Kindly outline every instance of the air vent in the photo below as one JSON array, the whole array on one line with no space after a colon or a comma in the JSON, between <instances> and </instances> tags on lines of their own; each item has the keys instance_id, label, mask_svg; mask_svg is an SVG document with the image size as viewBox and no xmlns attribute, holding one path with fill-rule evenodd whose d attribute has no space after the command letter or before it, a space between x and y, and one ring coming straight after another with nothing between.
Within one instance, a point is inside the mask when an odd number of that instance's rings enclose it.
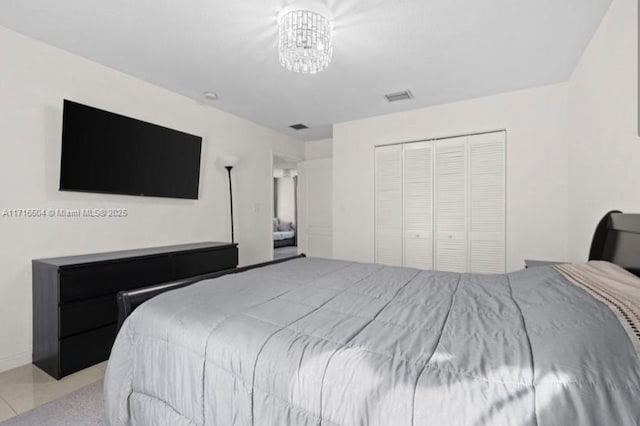
<instances>
[{"instance_id":1,"label":"air vent","mask_svg":"<svg viewBox=\"0 0 640 426\"><path fill-rule=\"evenodd\" d=\"M308 126L305 125L301 123L297 124L291 125L289 127L295 130L299 130L308 129Z\"/></svg>"},{"instance_id":2,"label":"air vent","mask_svg":"<svg viewBox=\"0 0 640 426\"><path fill-rule=\"evenodd\" d=\"M385 97L387 98L388 102L393 102L411 99L413 98L413 94L408 90L407 90L399 92L390 94L386 94Z\"/></svg>"}]
</instances>

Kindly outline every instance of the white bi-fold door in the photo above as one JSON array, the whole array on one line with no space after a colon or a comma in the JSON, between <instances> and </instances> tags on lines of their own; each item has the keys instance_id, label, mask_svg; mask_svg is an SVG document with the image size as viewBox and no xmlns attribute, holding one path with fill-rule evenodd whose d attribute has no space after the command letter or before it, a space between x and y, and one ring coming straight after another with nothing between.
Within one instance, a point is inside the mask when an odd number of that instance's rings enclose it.
<instances>
[{"instance_id":1,"label":"white bi-fold door","mask_svg":"<svg viewBox=\"0 0 640 426\"><path fill-rule=\"evenodd\" d=\"M505 210L505 132L497 132L470 136L468 146L468 198L469 202L468 217L468 271L480 273L504 273L506 256L505 249L505 227L506 223Z\"/></svg>"},{"instance_id":2,"label":"white bi-fold door","mask_svg":"<svg viewBox=\"0 0 640 426\"><path fill-rule=\"evenodd\" d=\"M414 267L424 269L433 269L433 144L429 142L421 142L403 145L404 157L403 190L404 240L404 266Z\"/></svg>"},{"instance_id":3,"label":"white bi-fold door","mask_svg":"<svg viewBox=\"0 0 640 426\"><path fill-rule=\"evenodd\" d=\"M505 271L505 131L460 137L377 147L375 155L375 200L376 210L375 233L375 259L377 263L460 272L498 273Z\"/></svg>"},{"instance_id":4,"label":"white bi-fold door","mask_svg":"<svg viewBox=\"0 0 640 426\"><path fill-rule=\"evenodd\" d=\"M435 150L435 270L466 272L467 268L467 157L466 153L467 145L467 137L460 137L434 142Z\"/></svg>"},{"instance_id":5,"label":"white bi-fold door","mask_svg":"<svg viewBox=\"0 0 640 426\"><path fill-rule=\"evenodd\" d=\"M402 185L402 145L393 145L376 148L375 153L375 258L377 263L399 266L403 264L402 248L403 238L402 240L403 219L402 214L403 208Z\"/></svg>"}]
</instances>

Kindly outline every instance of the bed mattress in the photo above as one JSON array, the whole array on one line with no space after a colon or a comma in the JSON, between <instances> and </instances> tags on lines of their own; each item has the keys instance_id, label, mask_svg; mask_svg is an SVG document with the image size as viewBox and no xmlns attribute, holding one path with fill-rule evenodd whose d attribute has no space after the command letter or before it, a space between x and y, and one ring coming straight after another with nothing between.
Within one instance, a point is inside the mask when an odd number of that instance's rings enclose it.
<instances>
[{"instance_id":1,"label":"bed mattress","mask_svg":"<svg viewBox=\"0 0 640 426\"><path fill-rule=\"evenodd\" d=\"M273 232L273 237L274 241L276 241L293 238L295 237L295 231L279 231L277 232Z\"/></svg>"},{"instance_id":2,"label":"bed mattress","mask_svg":"<svg viewBox=\"0 0 640 426\"><path fill-rule=\"evenodd\" d=\"M306 258L202 282L158 296L139 307L124 324L113 348L104 383L108 424L335 426L372 425L635 425L640 417L640 365L633 345L612 311L550 267L538 267L503 275L481 275L438 272L320 259Z\"/></svg>"}]
</instances>

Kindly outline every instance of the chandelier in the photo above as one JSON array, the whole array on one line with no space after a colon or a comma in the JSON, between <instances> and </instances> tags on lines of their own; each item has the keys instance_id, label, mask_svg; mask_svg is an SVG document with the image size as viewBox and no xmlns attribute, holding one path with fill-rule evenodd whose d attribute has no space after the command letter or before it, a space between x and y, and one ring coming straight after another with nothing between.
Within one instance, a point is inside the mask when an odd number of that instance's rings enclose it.
<instances>
[{"instance_id":1,"label":"chandelier","mask_svg":"<svg viewBox=\"0 0 640 426\"><path fill-rule=\"evenodd\" d=\"M315 74L325 69L330 63L332 56L332 22L327 8L320 1L308 0L306 1L298 1L281 11L278 17L279 43L279 56L280 64L285 68L294 72L309 74Z\"/></svg>"}]
</instances>

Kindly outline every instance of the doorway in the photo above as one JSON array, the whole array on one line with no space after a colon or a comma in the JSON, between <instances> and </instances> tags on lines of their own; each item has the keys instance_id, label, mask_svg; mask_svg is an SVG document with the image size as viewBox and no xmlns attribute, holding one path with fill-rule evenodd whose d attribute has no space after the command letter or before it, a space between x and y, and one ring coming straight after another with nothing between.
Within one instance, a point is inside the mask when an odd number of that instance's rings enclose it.
<instances>
[{"instance_id":1,"label":"doorway","mask_svg":"<svg viewBox=\"0 0 640 426\"><path fill-rule=\"evenodd\" d=\"M273 260L296 256L298 252L298 162L297 160L274 154L273 159L272 177L273 181L273 199L272 222L273 244Z\"/></svg>"}]
</instances>

